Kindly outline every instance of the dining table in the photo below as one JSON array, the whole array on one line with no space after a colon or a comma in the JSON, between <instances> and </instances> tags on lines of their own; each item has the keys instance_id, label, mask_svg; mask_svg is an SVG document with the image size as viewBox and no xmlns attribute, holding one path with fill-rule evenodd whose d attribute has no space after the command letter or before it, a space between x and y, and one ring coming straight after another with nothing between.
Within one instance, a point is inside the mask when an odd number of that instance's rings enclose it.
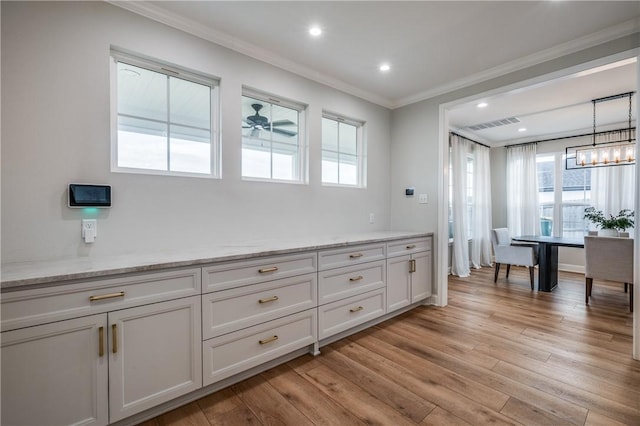
<instances>
[{"instance_id":1,"label":"dining table","mask_svg":"<svg viewBox=\"0 0 640 426\"><path fill-rule=\"evenodd\" d=\"M538 291L552 292L558 286L558 247L565 247L584 248L584 237L576 238L545 236L527 235L512 237L512 241L532 243L537 243L538 247L538 264L539 268L538 275Z\"/></svg>"}]
</instances>

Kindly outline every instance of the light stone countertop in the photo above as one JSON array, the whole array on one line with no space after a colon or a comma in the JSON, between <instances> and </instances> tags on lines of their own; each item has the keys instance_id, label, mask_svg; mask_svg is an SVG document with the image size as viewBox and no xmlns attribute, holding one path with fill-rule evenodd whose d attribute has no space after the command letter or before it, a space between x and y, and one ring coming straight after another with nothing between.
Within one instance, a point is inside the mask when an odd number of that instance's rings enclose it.
<instances>
[{"instance_id":1,"label":"light stone countertop","mask_svg":"<svg viewBox=\"0 0 640 426\"><path fill-rule=\"evenodd\" d=\"M434 233L387 231L337 236L309 237L292 239L244 241L231 244L214 245L205 249L179 250L166 250L113 256L73 258L48 261L35 261L3 264L1 272L1 289L10 291L33 286L60 284L67 281L105 277L119 274L154 271L170 268L196 266L226 261L246 259L263 256L329 249L361 244L382 242L405 238L412 238L433 236Z\"/></svg>"}]
</instances>

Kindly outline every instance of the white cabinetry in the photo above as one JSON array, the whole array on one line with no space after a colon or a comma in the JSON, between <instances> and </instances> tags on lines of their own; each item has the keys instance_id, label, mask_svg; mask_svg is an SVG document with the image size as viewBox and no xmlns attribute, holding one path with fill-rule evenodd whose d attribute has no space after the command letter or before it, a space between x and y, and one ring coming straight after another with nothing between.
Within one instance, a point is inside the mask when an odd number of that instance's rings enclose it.
<instances>
[{"instance_id":1,"label":"white cabinetry","mask_svg":"<svg viewBox=\"0 0 640 426\"><path fill-rule=\"evenodd\" d=\"M393 311L425 299L431 296L432 292L432 242L430 237L426 238L402 240L393 242L387 244L387 312Z\"/></svg>"},{"instance_id":2,"label":"white cabinetry","mask_svg":"<svg viewBox=\"0 0 640 426\"><path fill-rule=\"evenodd\" d=\"M363 245L323 251L319 252L319 296L318 319L319 326L318 337L321 340L384 315L386 311L385 292L386 267L385 262L385 248L384 243Z\"/></svg>"},{"instance_id":3,"label":"white cabinetry","mask_svg":"<svg viewBox=\"0 0 640 426\"><path fill-rule=\"evenodd\" d=\"M203 268L204 285L202 325L203 333L202 351L203 355L203 385L209 385L294 351L314 344L317 340L317 254L313 252L291 255L264 257L256 259L223 263Z\"/></svg>"},{"instance_id":4,"label":"white cabinetry","mask_svg":"<svg viewBox=\"0 0 640 426\"><path fill-rule=\"evenodd\" d=\"M5 293L2 299L2 329L13 328L2 333L2 424L108 424L202 387L201 343L200 268L192 268L151 274L141 274L118 278Z\"/></svg>"}]
</instances>

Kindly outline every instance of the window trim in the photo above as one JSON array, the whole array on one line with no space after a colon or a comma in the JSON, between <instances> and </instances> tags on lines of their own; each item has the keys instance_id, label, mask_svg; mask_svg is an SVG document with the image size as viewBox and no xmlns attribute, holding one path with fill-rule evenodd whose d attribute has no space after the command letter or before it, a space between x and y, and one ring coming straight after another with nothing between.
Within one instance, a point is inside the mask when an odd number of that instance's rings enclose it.
<instances>
[{"instance_id":1,"label":"window trim","mask_svg":"<svg viewBox=\"0 0 640 426\"><path fill-rule=\"evenodd\" d=\"M220 114L219 79L201 74L179 67L112 49L110 53L110 121L111 137L110 144L111 158L110 171L116 173L125 173L151 175L221 179L221 155ZM210 118L211 122L210 157L210 173L204 173L124 167L118 166L118 75L117 68L119 62L142 68L168 76L178 78L210 87Z\"/></svg>"},{"instance_id":2,"label":"window trim","mask_svg":"<svg viewBox=\"0 0 640 426\"><path fill-rule=\"evenodd\" d=\"M366 175L365 160L366 156L365 147L365 121L349 118L342 115L323 110L322 115L322 119L327 119L351 125L356 127L356 165L357 169L356 173L357 179L357 184L348 184L329 182L324 182L322 174L322 166L321 169L321 175L320 179L323 186L332 187L355 188L366 188ZM340 153L340 151L335 151L325 150L323 144L323 137L321 137L321 163L325 151ZM340 163L338 161L338 168Z\"/></svg>"},{"instance_id":3,"label":"window trim","mask_svg":"<svg viewBox=\"0 0 640 426\"><path fill-rule=\"evenodd\" d=\"M289 180L285 179L245 176L242 171L242 152L241 159L240 176L243 181L265 182L295 184L308 184L307 132L306 119L308 105L288 99L270 94L251 88L243 86L242 89L241 98L248 97L256 99L272 105L276 105L295 110L298 112L298 141L297 145L298 149L297 174L297 178ZM241 131L241 152L244 146L244 137ZM273 168L271 166L270 173L273 177Z\"/></svg>"}]
</instances>

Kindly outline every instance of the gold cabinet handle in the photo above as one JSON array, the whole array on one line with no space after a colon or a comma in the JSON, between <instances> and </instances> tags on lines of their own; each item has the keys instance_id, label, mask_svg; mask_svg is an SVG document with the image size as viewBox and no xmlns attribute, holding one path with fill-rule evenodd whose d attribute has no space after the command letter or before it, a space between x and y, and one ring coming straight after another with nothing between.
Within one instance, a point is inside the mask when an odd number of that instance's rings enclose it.
<instances>
[{"instance_id":1,"label":"gold cabinet handle","mask_svg":"<svg viewBox=\"0 0 640 426\"><path fill-rule=\"evenodd\" d=\"M112 351L114 354L117 353L118 348L117 343L117 326L116 324L112 324Z\"/></svg>"},{"instance_id":2,"label":"gold cabinet handle","mask_svg":"<svg viewBox=\"0 0 640 426\"><path fill-rule=\"evenodd\" d=\"M273 272L278 271L278 267L274 266L274 267L263 268L258 270L258 272L262 274L265 273Z\"/></svg>"},{"instance_id":3,"label":"gold cabinet handle","mask_svg":"<svg viewBox=\"0 0 640 426\"><path fill-rule=\"evenodd\" d=\"M271 297L266 298L262 299L260 299L257 301L261 304L267 303L279 300L278 296L273 296Z\"/></svg>"},{"instance_id":4,"label":"gold cabinet handle","mask_svg":"<svg viewBox=\"0 0 640 426\"><path fill-rule=\"evenodd\" d=\"M275 341L279 339L278 338L277 334L266 339L260 340L259 339L259 344L262 345L270 343Z\"/></svg>"},{"instance_id":5,"label":"gold cabinet handle","mask_svg":"<svg viewBox=\"0 0 640 426\"><path fill-rule=\"evenodd\" d=\"M98 329L99 335L99 357L103 357L104 355L104 327L100 326Z\"/></svg>"},{"instance_id":6,"label":"gold cabinet handle","mask_svg":"<svg viewBox=\"0 0 640 426\"><path fill-rule=\"evenodd\" d=\"M360 275L360 276L349 278L350 283L351 282L354 282L359 281L363 279L363 276Z\"/></svg>"},{"instance_id":7,"label":"gold cabinet handle","mask_svg":"<svg viewBox=\"0 0 640 426\"><path fill-rule=\"evenodd\" d=\"M411 245L407 245L406 248L407 249L409 250L414 248L417 246L414 244L409 244Z\"/></svg>"},{"instance_id":8,"label":"gold cabinet handle","mask_svg":"<svg viewBox=\"0 0 640 426\"><path fill-rule=\"evenodd\" d=\"M409 261L409 272L412 273L416 272L416 261L417 260L413 259Z\"/></svg>"},{"instance_id":9,"label":"gold cabinet handle","mask_svg":"<svg viewBox=\"0 0 640 426\"><path fill-rule=\"evenodd\" d=\"M351 308L350 311L352 313L358 312L364 309L362 306L359 306L355 308Z\"/></svg>"},{"instance_id":10,"label":"gold cabinet handle","mask_svg":"<svg viewBox=\"0 0 640 426\"><path fill-rule=\"evenodd\" d=\"M106 294L102 295L92 296L89 297L89 301L96 301L114 298L120 297L124 297L126 292L122 291L121 292Z\"/></svg>"},{"instance_id":11,"label":"gold cabinet handle","mask_svg":"<svg viewBox=\"0 0 640 426\"><path fill-rule=\"evenodd\" d=\"M350 253L349 258L354 259L356 259L361 257L364 255L361 253L353 253L355 254L351 254Z\"/></svg>"}]
</instances>

